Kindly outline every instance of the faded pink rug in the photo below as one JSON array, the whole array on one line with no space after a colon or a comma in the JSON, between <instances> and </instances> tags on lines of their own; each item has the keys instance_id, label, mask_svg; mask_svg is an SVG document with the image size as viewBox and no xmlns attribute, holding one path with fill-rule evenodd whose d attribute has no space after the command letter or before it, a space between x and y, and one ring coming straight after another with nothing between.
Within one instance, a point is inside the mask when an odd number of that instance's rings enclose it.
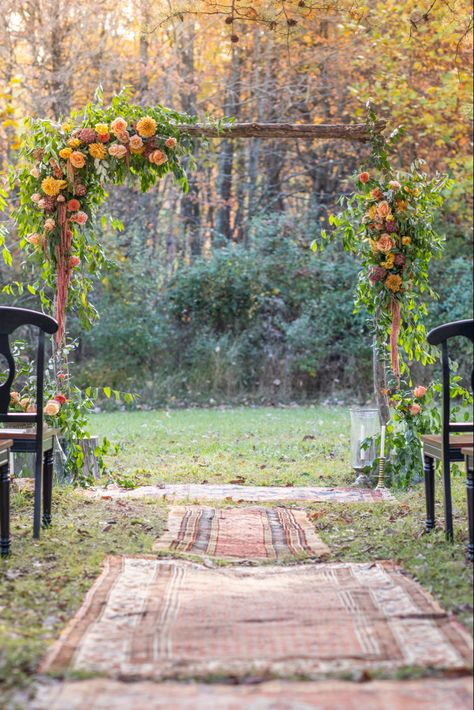
<instances>
[{"instance_id":1,"label":"faded pink rug","mask_svg":"<svg viewBox=\"0 0 474 710\"><path fill-rule=\"evenodd\" d=\"M376 503L386 501L397 502L388 489L379 490L350 487L286 487L252 486L225 484L168 484L163 486L141 486L134 489L123 489L114 485L103 488L91 489L84 494L106 499L113 498L134 498L151 497L186 500L227 500L264 503L287 502L308 502L361 503Z\"/></svg>"},{"instance_id":2,"label":"faded pink rug","mask_svg":"<svg viewBox=\"0 0 474 710\"><path fill-rule=\"evenodd\" d=\"M246 710L378 710L473 710L472 677L456 679L431 679L411 681L383 681L356 683L339 681L303 682L286 682L276 681L250 685L222 685L190 683L155 683L148 681L126 683L102 678L64 683L51 688L42 689L37 700L30 706L31 710Z\"/></svg>"},{"instance_id":3,"label":"faded pink rug","mask_svg":"<svg viewBox=\"0 0 474 710\"><path fill-rule=\"evenodd\" d=\"M176 506L171 508L168 519L167 531L155 544L154 549L158 551L189 553L214 557L248 560L281 560L286 558L325 557L331 552L315 532L314 528L305 511L281 507L271 508L213 508L189 506L183 507Z\"/></svg>"},{"instance_id":4,"label":"faded pink rug","mask_svg":"<svg viewBox=\"0 0 474 710\"><path fill-rule=\"evenodd\" d=\"M161 560L147 556L113 557L106 559L103 571L90 590L83 604L41 666L42 671L79 671L96 672L119 678L150 679L268 674L284 677L302 675L312 678L323 674L377 669L392 672L405 666L463 671L471 664L472 640L466 630L453 618L446 614L426 592L392 563L353 564L349 563L320 564L285 567L240 567L211 569L182 560Z\"/></svg>"}]
</instances>

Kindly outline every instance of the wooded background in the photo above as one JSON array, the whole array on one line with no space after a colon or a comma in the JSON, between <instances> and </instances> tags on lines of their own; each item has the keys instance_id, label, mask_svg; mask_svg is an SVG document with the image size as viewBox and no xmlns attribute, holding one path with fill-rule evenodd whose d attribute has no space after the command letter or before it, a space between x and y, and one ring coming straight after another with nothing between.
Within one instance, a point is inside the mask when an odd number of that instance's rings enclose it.
<instances>
[{"instance_id":1,"label":"wooded background","mask_svg":"<svg viewBox=\"0 0 474 710\"><path fill-rule=\"evenodd\" d=\"M145 105L160 103L192 114L233 117L240 122L347 123L364 121L364 103L371 98L390 128L406 127L394 161L402 168L418 157L427 161L427 172L449 171L455 182L438 224L448 237L445 259L433 267L434 280L443 300L430 306L429 325L470 315L470 289L472 149L471 136L472 19L468 0L345 3L277 2L133 2L45 0L2 0L0 23L0 154L3 167L14 163L22 116L64 117L90 100L100 83L106 101L125 85L131 85L135 102ZM103 318L88 335L75 328L78 344L76 369L81 380L142 391L144 403L250 397L282 401L297 397L346 393L367 398L370 394L370 344L363 314L352 315L351 292L358 269L337 245L316 257L308 248L342 195L352 190L350 176L371 150L363 144L332 140L197 139L193 165L189 165L190 192L182 196L168 179L144 196L128 185L114 190L106 210L124 222L123 233L104 228L102 238L115 265L97 285L95 304ZM15 278L23 278L14 232L9 236L15 259ZM14 277L5 266L0 274L4 285Z\"/></svg>"}]
</instances>

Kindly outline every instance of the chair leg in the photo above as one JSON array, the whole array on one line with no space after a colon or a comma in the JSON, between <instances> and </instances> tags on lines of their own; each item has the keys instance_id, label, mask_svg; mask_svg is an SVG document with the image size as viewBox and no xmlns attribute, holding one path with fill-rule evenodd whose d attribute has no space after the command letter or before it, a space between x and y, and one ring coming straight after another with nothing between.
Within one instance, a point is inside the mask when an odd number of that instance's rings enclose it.
<instances>
[{"instance_id":1,"label":"chair leg","mask_svg":"<svg viewBox=\"0 0 474 710\"><path fill-rule=\"evenodd\" d=\"M43 460L43 508L42 523L43 527L49 527L52 522L52 517L51 513L52 505L53 470L53 450L52 448L44 453Z\"/></svg>"},{"instance_id":2,"label":"chair leg","mask_svg":"<svg viewBox=\"0 0 474 710\"><path fill-rule=\"evenodd\" d=\"M426 519L425 528L426 532L430 532L435 526L435 486L434 463L434 458L424 455L424 473L425 487L426 509Z\"/></svg>"},{"instance_id":3,"label":"chair leg","mask_svg":"<svg viewBox=\"0 0 474 710\"><path fill-rule=\"evenodd\" d=\"M470 560L474 559L474 473L473 466L467 462L466 466L467 482L466 480L467 493L468 515L469 542L468 545L468 556Z\"/></svg>"},{"instance_id":4,"label":"chair leg","mask_svg":"<svg viewBox=\"0 0 474 710\"><path fill-rule=\"evenodd\" d=\"M443 473L444 495L445 521L445 525L446 539L452 542L454 538L453 529L452 501L451 490L450 464L449 460L443 460Z\"/></svg>"},{"instance_id":5,"label":"chair leg","mask_svg":"<svg viewBox=\"0 0 474 710\"><path fill-rule=\"evenodd\" d=\"M8 464L0 467L0 555L5 556L10 553L10 544L11 540L10 535L10 484L9 467Z\"/></svg>"}]
</instances>

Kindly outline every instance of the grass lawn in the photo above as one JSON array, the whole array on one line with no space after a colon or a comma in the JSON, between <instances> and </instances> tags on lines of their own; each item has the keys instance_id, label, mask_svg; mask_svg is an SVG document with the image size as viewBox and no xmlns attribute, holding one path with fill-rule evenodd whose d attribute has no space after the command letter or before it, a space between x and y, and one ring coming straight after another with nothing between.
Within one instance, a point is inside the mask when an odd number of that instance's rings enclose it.
<instances>
[{"instance_id":1,"label":"grass lawn","mask_svg":"<svg viewBox=\"0 0 474 710\"><path fill-rule=\"evenodd\" d=\"M130 485L161 482L229 482L239 477L243 483L266 485L346 485L354 479L348 463L349 425L348 411L331 407L294 407L282 409L256 408L189 410L101 414L93 417L91 430L119 444L119 454L110 458L110 479ZM54 528L43 533L40 542L31 541L32 503L30 494L14 494L12 523L13 553L10 559L0 561L0 707L27 707L32 678L38 660L82 601L106 554L151 552L153 542L166 524L166 504L155 500L117 501L91 500L68 488L56 488L54 496ZM472 624L472 567L465 559L467 528L464 477L453 479L453 491L456 540L452 546L445 541L442 529L442 499L438 485L437 504L439 528L429 536L423 534L424 502L422 486L396 495L397 503L369 504L314 504L306 506L322 539L331 547L331 560L369 561L376 559L395 559L465 623Z\"/></svg>"}]
</instances>

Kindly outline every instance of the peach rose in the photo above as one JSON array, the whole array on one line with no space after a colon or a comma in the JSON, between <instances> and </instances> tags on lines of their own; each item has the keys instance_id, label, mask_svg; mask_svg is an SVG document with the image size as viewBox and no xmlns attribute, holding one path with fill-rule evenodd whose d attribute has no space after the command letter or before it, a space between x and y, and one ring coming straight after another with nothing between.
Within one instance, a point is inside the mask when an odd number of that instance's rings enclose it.
<instances>
[{"instance_id":1,"label":"peach rose","mask_svg":"<svg viewBox=\"0 0 474 710\"><path fill-rule=\"evenodd\" d=\"M126 131L117 131L115 135L118 140L125 145L129 143L130 139L130 134Z\"/></svg>"},{"instance_id":2,"label":"peach rose","mask_svg":"<svg viewBox=\"0 0 474 710\"><path fill-rule=\"evenodd\" d=\"M69 160L71 164L74 168L80 169L80 168L84 167L86 161L85 157L83 153L79 151L73 151L69 157Z\"/></svg>"},{"instance_id":3,"label":"peach rose","mask_svg":"<svg viewBox=\"0 0 474 710\"><path fill-rule=\"evenodd\" d=\"M36 414L36 406L33 404L29 404L26 411L29 413Z\"/></svg>"},{"instance_id":4,"label":"peach rose","mask_svg":"<svg viewBox=\"0 0 474 710\"><path fill-rule=\"evenodd\" d=\"M417 386L414 390L413 392L415 397L420 398L421 398L426 394L427 390L427 388L423 386Z\"/></svg>"},{"instance_id":5,"label":"peach rose","mask_svg":"<svg viewBox=\"0 0 474 710\"><path fill-rule=\"evenodd\" d=\"M10 394L10 403L16 405L20 403L20 395L19 393L15 391L11 391Z\"/></svg>"},{"instance_id":6,"label":"peach rose","mask_svg":"<svg viewBox=\"0 0 474 710\"><path fill-rule=\"evenodd\" d=\"M127 153L127 149L124 145L118 144L114 144L109 147L109 151L108 151L111 156L116 158L119 159L124 158Z\"/></svg>"},{"instance_id":7,"label":"peach rose","mask_svg":"<svg viewBox=\"0 0 474 710\"><path fill-rule=\"evenodd\" d=\"M44 407L43 412L44 410L44 414L51 416L54 416L58 414L60 410L60 405L57 401L53 400L49 400Z\"/></svg>"},{"instance_id":8,"label":"peach rose","mask_svg":"<svg viewBox=\"0 0 474 710\"><path fill-rule=\"evenodd\" d=\"M40 173L39 169L36 167L35 167L31 169L30 174L32 177L37 178L39 177Z\"/></svg>"},{"instance_id":9,"label":"peach rose","mask_svg":"<svg viewBox=\"0 0 474 710\"><path fill-rule=\"evenodd\" d=\"M165 146L168 148L173 149L176 147L177 143L177 139L171 136L172 137L167 138L165 142Z\"/></svg>"},{"instance_id":10,"label":"peach rose","mask_svg":"<svg viewBox=\"0 0 474 710\"><path fill-rule=\"evenodd\" d=\"M71 216L70 220L80 225L84 225L87 221L88 220L88 216L85 212L79 211L78 211Z\"/></svg>"},{"instance_id":11,"label":"peach rose","mask_svg":"<svg viewBox=\"0 0 474 710\"><path fill-rule=\"evenodd\" d=\"M377 250L383 253L386 254L394 247L394 242L392 238L388 233L383 233L377 242Z\"/></svg>"},{"instance_id":12,"label":"peach rose","mask_svg":"<svg viewBox=\"0 0 474 710\"><path fill-rule=\"evenodd\" d=\"M32 233L26 237L26 241L31 244L35 246L38 246L42 244L43 240L42 235L41 235L37 233Z\"/></svg>"},{"instance_id":13,"label":"peach rose","mask_svg":"<svg viewBox=\"0 0 474 710\"><path fill-rule=\"evenodd\" d=\"M45 231L49 232L53 230L55 228L56 224L54 220L55 219L49 218L45 221L44 226Z\"/></svg>"},{"instance_id":14,"label":"peach rose","mask_svg":"<svg viewBox=\"0 0 474 710\"><path fill-rule=\"evenodd\" d=\"M36 192L37 193L33 193L30 199L35 203L37 203L40 201L41 197L41 195L40 194Z\"/></svg>"},{"instance_id":15,"label":"peach rose","mask_svg":"<svg viewBox=\"0 0 474 710\"><path fill-rule=\"evenodd\" d=\"M156 165L160 166L161 165L167 162L167 157L165 153L160 150L156 150L151 153L149 157L149 161Z\"/></svg>"},{"instance_id":16,"label":"peach rose","mask_svg":"<svg viewBox=\"0 0 474 710\"><path fill-rule=\"evenodd\" d=\"M381 202L380 202L377 208L378 215L382 218L385 218L391 213L390 206L387 201L383 201Z\"/></svg>"},{"instance_id":17,"label":"peach rose","mask_svg":"<svg viewBox=\"0 0 474 710\"><path fill-rule=\"evenodd\" d=\"M368 172L361 172L358 177L359 181L365 184L369 181L370 177Z\"/></svg>"},{"instance_id":18,"label":"peach rose","mask_svg":"<svg viewBox=\"0 0 474 710\"><path fill-rule=\"evenodd\" d=\"M421 407L419 404L415 403L410 406L409 411L412 416L418 415L421 411Z\"/></svg>"},{"instance_id":19,"label":"peach rose","mask_svg":"<svg viewBox=\"0 0 474 710\"><path fill-rule=\"evenodd\" d=\"M68 265L70 268L74 268L80 265L81 261L79 257L74 255L70 257L68 261Z\"/></svg>"},{"instance_id":20,"label":"peach rose","mask_svg":"<svg viewBox=\"0 0 474 710\"><path fill-rule=\"evenodd\" d=\"M112 133L117 134L117 132L125 131L127 128L127 122L121 117L117 117L111 124L110 129Z\"/></svg>"},{"instance_id":21,"label":"peach rose","mask_svg":"<svg viewBox=\"0 0 474 710\"><path fill-rule=\"evenodd\" d=\"M135 135L130 138L129 146L131 152L137 154L143 151L144 146L143 141L141 137L137 135Z\"/></svg>"},{"instance_id":22,"label":"peach rose","mask_svg":"<svg viewBox=\"0 0 474 710\"><path fill-rule=\"evenodd\" d=\"M26 411L31 401L29 397L26 397L20 400L20 405L24 412L25 411Z\"/></svg>"},{"instance_id":23,"label":"peach rose","mask_svg":"<svg viewBox=\"0 0 474 710\"><path fill-rule=\"evenodd\" d=\"M390 180L388 184L391 189L394 190L398 190L401 188L401 184L396 180Z\"/></svg>"}]
</instances>

